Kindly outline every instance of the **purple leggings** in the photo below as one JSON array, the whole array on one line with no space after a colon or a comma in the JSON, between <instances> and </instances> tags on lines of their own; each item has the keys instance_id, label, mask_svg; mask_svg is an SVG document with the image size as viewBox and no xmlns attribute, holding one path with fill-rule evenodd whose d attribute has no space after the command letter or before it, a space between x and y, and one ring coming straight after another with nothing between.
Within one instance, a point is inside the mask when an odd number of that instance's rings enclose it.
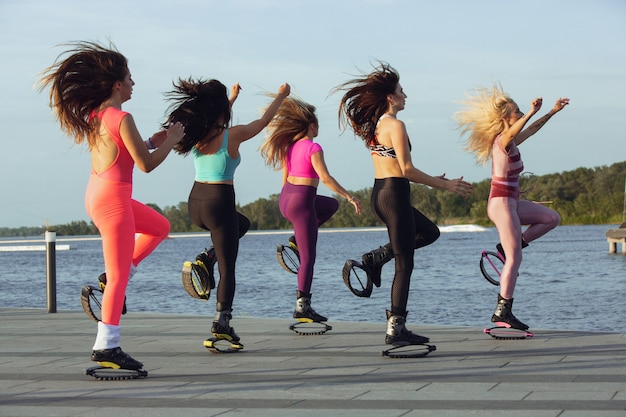
<instances>
[{"instance_id":1,"label":"purple leggings","mask_svg":"<svg viewBox=\"0 0 626 417\"><path fill-rule=\"evenodd\" d=\"M300 257L300 266L298 272L298 291L305 293L310 293L316 256L316 248L319 226L329 220L338 209L339 203L335 198L317 195L316 187L301 185L296 185L285 182L279 198L279 208L282 215L292 223Z\"/></svg>"}]
</instances>

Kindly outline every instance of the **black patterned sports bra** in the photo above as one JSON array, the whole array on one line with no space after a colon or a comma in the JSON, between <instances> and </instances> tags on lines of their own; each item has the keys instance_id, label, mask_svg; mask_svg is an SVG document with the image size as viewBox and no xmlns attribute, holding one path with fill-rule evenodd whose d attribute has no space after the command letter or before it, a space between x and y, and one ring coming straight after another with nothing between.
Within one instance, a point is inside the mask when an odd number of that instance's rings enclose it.
<instances>
[{"instance_id":1,"label":"black patterned sports bra","mask_svg":"<svg viewBox=\"0 0 626 417\"><path fill-rule=\"evenodd\" d=\"M368 147L372 155L377 155L381 157L393 158L397 158L397 156L394 148L379 144L375 135L373 139L369 142ZM385 113L379 119L377 126L383 118L394 117L390 115ZM409 143L409 149L411 149L410 141Z\"/></svg>"},{"instance_id":2,"label":"black patterned sports bra","mask_svg":"<svg viewBox=\"0 0 626 417\"><path fill-rule=\"evenodd\" d=\"M397 158L394 148L379 144L376 142L376 138L369 143L368 147L372 155L377 155L383 157L393 158Z\"/></svg>"}]
</instances>

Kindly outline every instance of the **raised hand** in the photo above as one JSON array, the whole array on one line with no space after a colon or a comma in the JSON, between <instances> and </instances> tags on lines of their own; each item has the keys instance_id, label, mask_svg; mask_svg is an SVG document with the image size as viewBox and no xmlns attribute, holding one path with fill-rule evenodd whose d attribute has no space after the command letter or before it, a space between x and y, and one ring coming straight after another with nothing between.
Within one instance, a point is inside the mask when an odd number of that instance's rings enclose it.
<instances>
[{"instance_id":1,"label":"raised hand","mask_svg":"<svg viewBox=\"0 0 626 417\"><path fill-rule=\"evenodd\" d=\"M559 98L556 102L553 108L553 112L555 113L561 110L566 106L569 104L569 98Z\"/></svg>"},{"instance_id":2,"label":"raised hand","mask_svg":"<svg viewBox=\"0 0 626 417\"><path fill-rule=\"evenodd\" d=\"M231 92L229 97L229 101L231 105L235 102L239 94L242 89L239 83L235 83L231 88Z\"/></svg>"},{"instance_id":3,"label":"raised hand","mask_svg":"<svg viewBox=\"0 0 626 417\"><path fill-rule=\"evenodd\" d=\"M290 86L288 83L284 83L286 84L281 85L278 90L278 96L286 97L289 96L290 92Z\"/></svg>"},{"instance_id":4,"label":"raised hand","mask_svg":"<svg viewBox=\"0 0 626 417\"><path fill-rule=\"evenodd\" d=\"M542 106L542 100L544 100L540 97L532 100L531 105L531 113L533 113L533 114L539 111Z\"/></svg>"}]
</instances>

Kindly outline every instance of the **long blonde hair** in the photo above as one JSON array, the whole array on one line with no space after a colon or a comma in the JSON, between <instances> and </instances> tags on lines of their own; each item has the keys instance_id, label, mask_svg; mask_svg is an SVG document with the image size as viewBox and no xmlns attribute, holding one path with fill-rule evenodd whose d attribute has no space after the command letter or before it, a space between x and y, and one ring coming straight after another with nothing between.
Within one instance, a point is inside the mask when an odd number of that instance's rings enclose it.
<instances>
[{"instance_id":1,"label":"long blonde hair","mask_svg":"<svg viewBox=\"0 0 626 417\"><path fill-rule=\"evenodd\" d=\"M503 118L507 117L513 108L515 102L503 90L501 84L495 83L491 88L479 87L466 94L466 99L458 102L465 107L454 114L457 126L461 131L461 137L468 133L465 149L475 155L479 164L486 164L490 158L494 140L504 128Z\"/></svg>"},{"instance_id":2,"label":"long blonde hair","mask_svg":"<svg viewBox=\"0 0 626 417\"><path fill-rule=\"evenodd\" d=\"M276 170L280 170L284 165L286 161L289 149L293 143L305 137L311 124L318 124L318 120L315 114L316 107L299 99L291 96L284 99L274 117L267 127L267 138L260 148L261 154L265 160L266 164ZM267 94L271 97L275 97L275 94Z\"/></svg>"}]
</instances>

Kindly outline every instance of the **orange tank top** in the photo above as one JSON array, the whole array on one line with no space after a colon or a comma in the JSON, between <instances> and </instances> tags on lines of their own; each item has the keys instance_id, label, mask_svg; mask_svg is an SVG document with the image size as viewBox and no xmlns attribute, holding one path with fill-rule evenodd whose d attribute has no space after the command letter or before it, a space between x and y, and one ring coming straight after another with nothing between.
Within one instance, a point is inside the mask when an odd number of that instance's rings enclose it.
<instances>
[{"instance_id":1,"label":"orange tank top","mask_svg":"<svg viewBox=\"0 0 626 417\"><path fill-rule=\"evenodd\" d=\"M120 132L120 126L123 118L130 113L112 107L108 107L103 110L93 115L92 117L98 117L111 138L116 145L118 150L116 158L110 166L100 173L96 173L92 168L92 173L104 179L120 182L132 183L132 174L134 166L134 162L123 141Z\"/></svg>"}]
</instances>

